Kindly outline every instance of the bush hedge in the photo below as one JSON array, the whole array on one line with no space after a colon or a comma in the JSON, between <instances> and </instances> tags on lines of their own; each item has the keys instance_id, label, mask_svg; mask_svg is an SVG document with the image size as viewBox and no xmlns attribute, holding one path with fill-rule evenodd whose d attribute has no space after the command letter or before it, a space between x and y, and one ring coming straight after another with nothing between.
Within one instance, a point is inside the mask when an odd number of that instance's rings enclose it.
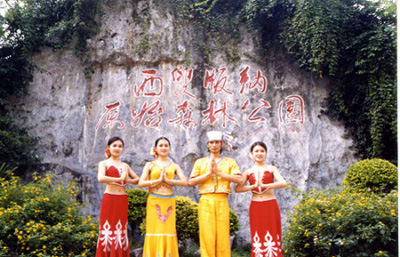
<instances>
[{"instance_id":1,"label":"bush hedge","mask_svg":"<svg viewBox=\"0 0 400 257\"><path fill-rule=\"evenodd\" d=\"M286 255L299 257L304 256L326 257L327 256L344 257L351 256L353 257L364 256L368 257L373 256L397 256L398 252L398 235L397 191L394 191L382 197L374 193L354 192L338 189L329 189L327 190L312 190L307 194L303 194L303 198L290 215L291 219L283 237Z\"/></svg>"},{"instance_id":2,"label":"bush hedge","mask_svg":"<svg viewBox=\"0 0 400 257\"><path fill-rule=\"evenodd\" d=\"M398 214L397 167L387 161L376 159L370 160L366 159L358 162L350 166L341 187L337 189L312 189L309 193L295 189L297 196L301 196L301 201L290 215L291 219L285 232L284 239L285 252L290 256L308 256L323 257L328 256L343 257L398 256Z\"/></svg>"},{"instance_id":3,"label":"bush hedge","mask_svg":"<svg viewBox=\"0 0 400 257\"><path fill-rule=\"evenodd\" d=\"M34 182L23 184L18 177L12 176L7 179L0 178L1 187L0 194L0 256L85 256L90 256L95 250L98 234L98 229L97 222L93 222L90 217L82 217L79 213L82 205L76 201L75 185L71 184L66 186L62 185L53 185L50 176L41 177L37 176L34 177Z\"/></svg>"},{"instance_id":4,"label":"bush hedge","mask_svg":"<svg viewBox=\"0 0 400 257\"><path fill-rule=\"evenodd\" d=\"M344 180L342 184L347 185L354 188L359 191L371 191L377 193L387 193L394 189L397 190L398 171L396 166L388 161L380 159L366 159L355 163L350 166L346 173Z\"/></svg>"},{"instance_id":5,"label":"bush hedge","mask_svg":"<svg viewBox=\"0 0 400 257\"><path fill-rule=\"evenodd\" d=\"M127 192L129 206L128 213L128 222L132 229L133 234L137 229L139 229L141 223L142 223L146 216L146 209L148 193L147 191L140 189L128 189Z\"/></svg>"}]
</instances>

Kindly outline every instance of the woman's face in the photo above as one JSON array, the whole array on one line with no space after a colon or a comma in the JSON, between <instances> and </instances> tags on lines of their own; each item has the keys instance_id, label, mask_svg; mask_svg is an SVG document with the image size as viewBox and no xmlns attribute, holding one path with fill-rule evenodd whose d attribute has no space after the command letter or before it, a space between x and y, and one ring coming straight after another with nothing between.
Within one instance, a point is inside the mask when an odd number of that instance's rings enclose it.
<instances>
[{"instance_id":1,"label":"woman's face","mask_svg":"<svg viewBox=\"0 0 400 257\"><path fill-rule=\"evenodd\" d=\"M167 140L163 139L162 139L158 141L156 148L156 153L160 156L168 156L170 150L170 146Z\"/></svg>"},{"instance_id":2,"label":"woman's face","mask_svg":"<svg viewBox=\"0 0 400 257\"><path fill-rule=\"evenodd\" d=\"M115 141L108 146L110 151L110 154L113 156L118 156L122 153L123 149L123 144L121 140L117 140Z\"/></svg>"},{"instance_id":3,"label":"woman's face","mask_svg":"<svg viewBox=\"0 0 400 257\"><path fill-rule=\"evenodd\" d=\"M256 145L253 149L251 153L253 157L256 162L264 162L265 159L267 154L266 150L261 146L260 145Z\"/></svg>"}]
</instances>

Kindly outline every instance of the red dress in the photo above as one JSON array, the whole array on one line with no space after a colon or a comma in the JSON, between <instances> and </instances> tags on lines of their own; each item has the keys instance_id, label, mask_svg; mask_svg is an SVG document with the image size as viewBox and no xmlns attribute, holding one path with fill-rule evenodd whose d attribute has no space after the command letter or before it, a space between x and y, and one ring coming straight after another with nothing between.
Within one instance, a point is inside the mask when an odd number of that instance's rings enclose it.
<instances>
[{"instance_id":1,"label":"red dress","mask_svg":"<svg viewBox=\"0 0 400 257\"><path fill-rule=\"evenodd\" d=\"M126 194L116 194L104 193L101 203L100 214L100 229L96 252L96 257L129 257L129 249L128 234L127 230L128 226L128 199ZM112 165L106 170L106 176L115 177L120 177L123 170ZM125 181L120 183L112 183L115 184L125 186Z\"/></svg>"},{"instance_id":2,"label":"red dress","mask_svg":"<svg viewBox=\"0 0 400 257\"><path fill-rule=\"evenodd\" d=\"M282 238L281 219L279 207L276 199L270 199L268 200L258 201L252 200L250 206L249 212L250 222L250 226L252 241L252 257L283 257L282 248ZM273 175L270 171L265 171L262 178L263 184L274 183ZM249 182L251 186L256 183L257 179L254 173L249 173ZM266 189L257 188L253 190L253 193L262 194Z\"/></svg>"}]
</instances>

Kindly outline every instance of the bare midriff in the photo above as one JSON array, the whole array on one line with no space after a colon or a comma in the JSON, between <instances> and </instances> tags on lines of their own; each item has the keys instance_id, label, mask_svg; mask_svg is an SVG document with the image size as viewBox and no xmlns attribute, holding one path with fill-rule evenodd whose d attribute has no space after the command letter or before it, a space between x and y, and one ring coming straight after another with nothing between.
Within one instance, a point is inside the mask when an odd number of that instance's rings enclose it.
<instances>
[{"instance_id":1,"label":"bare midriff","mask_svg":"<svg viewBox=\"0 0 400 257\"><path fill-rule=\"evenodd\" d=\"M173 186L168 184L164 182L161 182L160 184L152 188L151 192L158 195L169 196L173 195L174 194L173 190Z\"/></svg>"},{"instance_id":2,"label":"bare midriff","mask_svg":"<svg viewBox=\"0 0 400 257\"><path fill-rule=\"evenodd\" d=\"M252 200L257 201L263 201L268 200L275 199L275 197L273 189L270 189L261 194L255 193L253 192Z\"/></svg>"},{"instance_id":3,"label":"bare midriff","mask_svg":"<svg viewBox=\"0 0 400 257\"><path fill-rule=\"evenodd\" d=\"M106 184L106 188L105 192L107 193L114 194L126 194L126 191L125 186L121 186L113 184Z\"/></svg>"}]
</instances>

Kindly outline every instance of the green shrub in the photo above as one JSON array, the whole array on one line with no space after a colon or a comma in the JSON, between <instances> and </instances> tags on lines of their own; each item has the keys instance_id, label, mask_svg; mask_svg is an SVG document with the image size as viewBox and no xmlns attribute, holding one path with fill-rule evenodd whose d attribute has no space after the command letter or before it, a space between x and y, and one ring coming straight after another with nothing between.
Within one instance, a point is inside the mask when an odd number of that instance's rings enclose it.
<instances>
[{"instance_id":1,"label":"green shrub","mask_svg":"<svg viewBox=\"0 0 400 257\"><path fill-rule=\"evenodd\" d=\"M0 256L91 256L95 250L98 234L98 229L97 222L93 222L90 217L82 217L79 213L81 206L76 200L75 186L71 184L67 186L59 185L52 185L51 177L47 176L42 178L34 176L35 181L24 185L18 177L12 176L7 180L0 178L2 190L0 192Z\"/></svg>"},{"instance_id":2,"label":"green shrub","mask_svg":"<svg viewBox=\"0 0 400 257\"><path fill-rule=\"evenodd\" d=\"M10 168L14 168L23 166L28 165L34 162L40 161L37 150L34 148L38 141L38 138L30 136L27 129L21 128L15 125L16 118L4 113L0 111L0 152L2 153L0 156L0 163L6 163ZM4 177L5 173L4 175L0 170L0 177Z\"/></svg>"},{"instance_id":3,"label":"green shrub","mask_svg":"<svg viewBox=\"0 0 400 257\"><path fill-rule=\"evenodd\" d=\"M397 167L388 161L380 159L366 159L355 163L351 165L347 171L344 179L343 184L353 187L359 191L372 191L376 193L387 193L394 189L398 190L397 189L397 184L398 174Z\"/></svg>"},{"instance_id":4,"label":"green shrub","mask_svg":"<svg viewBox=\"0 0 400 257\"><path fill-rule=\"evenodd\" d=\"M146 209L148 193L147 191L140 189L128 189L127 192L129 206L128 213L128 222L132 228L132 233L137 229L139 228L141 223L142 223L146 216Z\"/></svg>"},{"instance_id":5,"label":"green shrub","mask_svg":"<svg viewBox=\"0 0 400 257\"><path fill-rule=\"evenodd\" d=\"M398 222L397 210L398 200L397 190L383 196L367 192L353 192L346 190L336 189L320 190L312 190L308 194L303 192L301 201L290 215L291 219L283 237L286 256L294 256L298 257L305 256L325 257L330 256L340 257L383 256L398 256Z\"/></svg>"},{"instance_id":6,"label":"green shrub","mask_svg":"<svg viewBox=\"0 0 400 257\"><path fill-rule=\"evenodd\" d=\"M231 209L230 210L230 234L231 236L236 235L237 231L241 230L240 229L240 226L239 219L236 213Z\"/></svg>"},{"instance_id":7,"label":"green shrub","mask_svg":"<svg viewBox=\"0 0 400 257\"><path fill-rule=\"evenodd\" d=\"M198 204L193 201L188 197L178 196L176 199L176 225L178 240L182 242L188 239L191 239L196 242L199 242L199 237L198 230L199 232L198 217Z\"/></svg>"}]
</instances>

